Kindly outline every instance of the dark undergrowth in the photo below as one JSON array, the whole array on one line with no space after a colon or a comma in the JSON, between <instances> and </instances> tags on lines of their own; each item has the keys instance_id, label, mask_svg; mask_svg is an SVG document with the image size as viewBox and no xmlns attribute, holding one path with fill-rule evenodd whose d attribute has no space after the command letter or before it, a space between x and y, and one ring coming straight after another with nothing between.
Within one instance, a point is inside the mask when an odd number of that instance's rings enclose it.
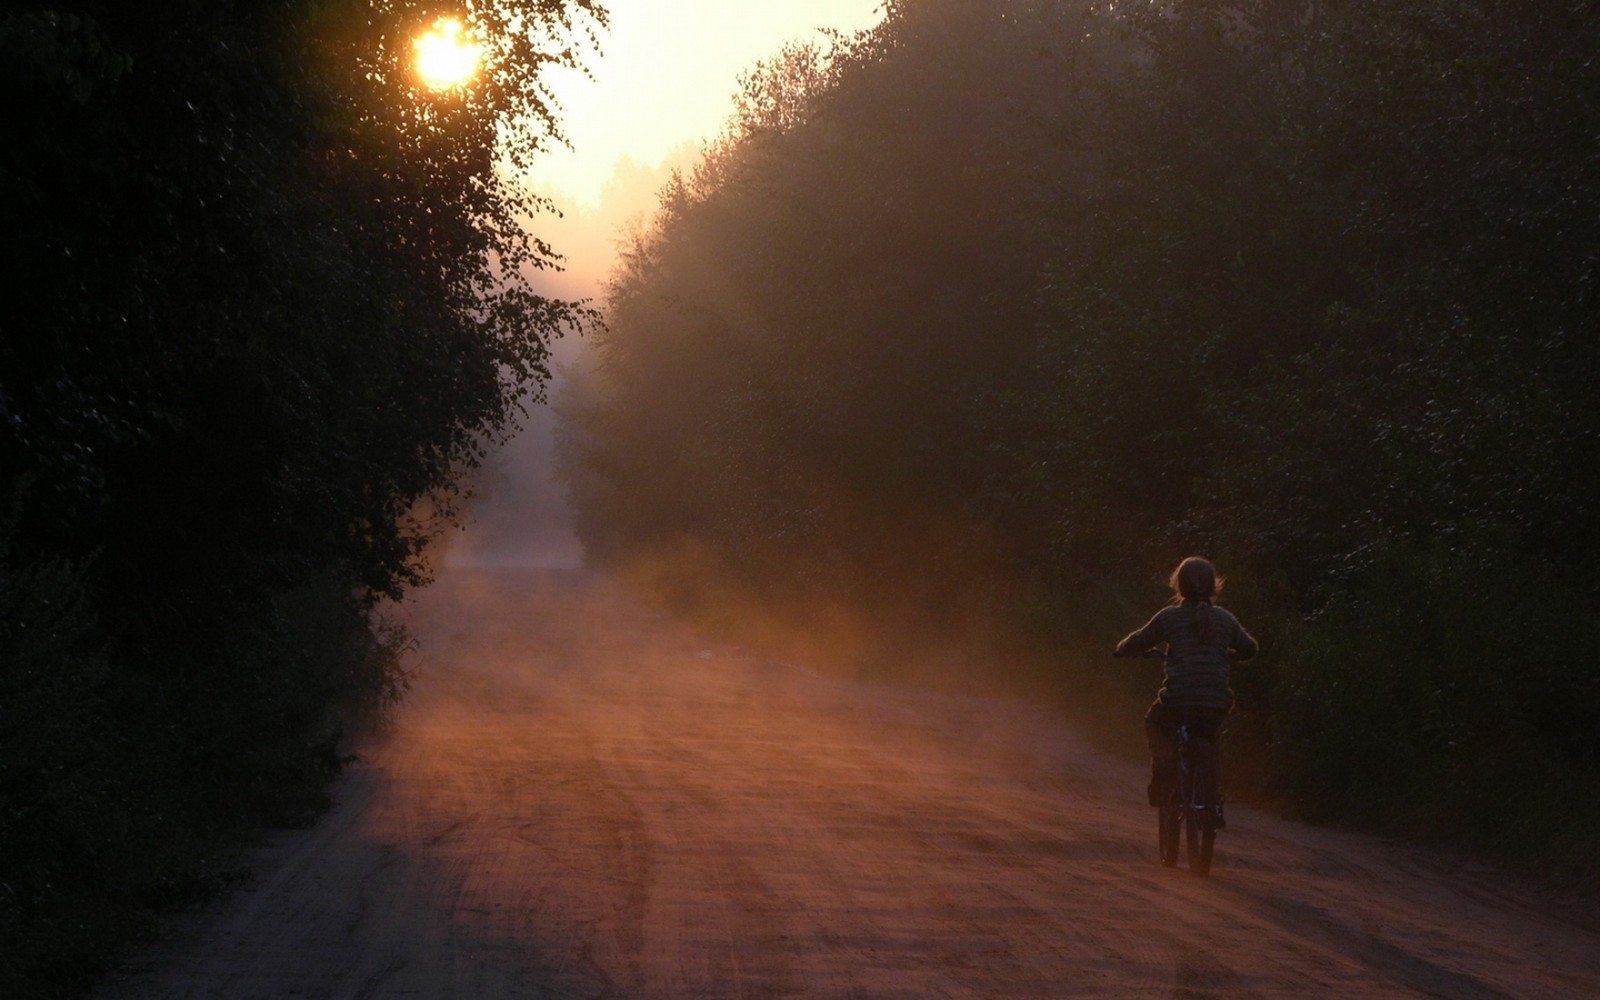
<instances>
[{"instance_id":1,"label":"dark undergrowth","mask_svg":"<svg viewBox=\"0 0 1600 1000\"><path fill-rule=\"evenodd\" d=\"M237 851L263 827L307 826L329 804L326 790L359 735L377 725L406 685L399 659L405 637L381 624L375 629L345 590L309 587L274 601L233 640L224 660L173 663L159 675L131 671L114 656L90 598L91 577L84 566L55 558L12 566L0 547L0 691L0 882L0 994L14 999L81 995L133 945L157 930L159 916L209 901L244 878Z\"/></svg>"}]
</instances>

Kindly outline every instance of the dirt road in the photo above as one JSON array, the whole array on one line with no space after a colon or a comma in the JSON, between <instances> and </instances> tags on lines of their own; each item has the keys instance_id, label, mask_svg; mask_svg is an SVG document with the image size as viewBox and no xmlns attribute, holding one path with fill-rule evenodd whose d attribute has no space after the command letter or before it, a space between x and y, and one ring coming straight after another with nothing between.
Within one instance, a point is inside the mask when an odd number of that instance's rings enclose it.
<instances>
[{"instance_id":1,"label":"dirt road","mask_svg":"<svg viewBox=\"0 0 1600 1000\"><path fill-rule=\"evenodd\" d=\"M339 786L340 806L312 831L282 835L258 853L259 880L186 925L101 994L106 998L490 998L1369 997L1600 997L1600 934L1565 921L1516 881L1417 852L1232 809L1211 880L1157 867L1141 769L1079 744L1046 708L845 681L704 642L596 578L571 571L453 571L407 612L422 641L422 678L394 736Z\"/></svg>"}]
</instances>

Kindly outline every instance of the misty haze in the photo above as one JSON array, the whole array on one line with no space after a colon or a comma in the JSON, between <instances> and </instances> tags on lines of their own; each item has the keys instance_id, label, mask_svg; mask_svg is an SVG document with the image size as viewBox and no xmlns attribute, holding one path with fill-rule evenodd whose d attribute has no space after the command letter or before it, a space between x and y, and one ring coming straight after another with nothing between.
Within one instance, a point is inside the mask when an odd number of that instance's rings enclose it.
<instances>
[{"instance_id":1,"label":"misty haze","mask_svg":"<svg viewBox=\"0 0 1600 1000\"><path fill-rule=\"evenodd\" d=\"M0 7L7 311L0 318L0 996L22 998L557 997L1571 997L1600 995L1594 660L1572 641L1600 622L1597 377L1600 373L1600 15L1591 3L1097 3L1086 0L508 0L447 11L403 0L79 8L18 1Z\"/></svg>"},{"instance_id":2,"label":"misty haze","mask_svg":"<svg viewBox=\"0 0 1600 1000\"><path fill-rule=\"evenodd\" d=\"M583 550L576 534L566 492L557 475L556 437L557 417L549 406L531 409L521 430L503 445L494 449L472 478L473 492L463 527L440 538L430 560L444 569L464 567L513 567L575 569L583 565ZM558 398L563 357L577 353L565 340L555 346L556 372L550 393Z\"/></svg>"}]
</instances>

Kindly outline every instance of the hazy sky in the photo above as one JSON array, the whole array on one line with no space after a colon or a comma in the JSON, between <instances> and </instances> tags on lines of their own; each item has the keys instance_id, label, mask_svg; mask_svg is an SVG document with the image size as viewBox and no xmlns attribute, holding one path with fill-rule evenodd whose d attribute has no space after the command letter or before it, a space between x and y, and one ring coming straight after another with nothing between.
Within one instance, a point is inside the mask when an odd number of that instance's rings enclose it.
<instances>
[{"instance_id":1,"label":"hazy sky","mask_svg":"<svg viewBox=\"0 0 1600 1000\"><path fill-rule=\"evenodd\" d=\"M553 152L542 159L533 182L536 188L575 209L593 205L617 162L626 156L649 168L659 166L676 147L714 137L730 112L739 74L775 52L787 41L816 39L819 28L852 32L880 21L879 0L604 0L611 15L611 28L602 38L603 54L588 59L595 80L567 73L552 78L564 108L565 129L574 149Z\"/></svg>"},{"instance_id":2,"label":"hazy sky","mask_svg":"<svg viewBox=\"0 0 1600 1000\"><path fill-rule=\"evenodd\" d=\"M530 180L535 191L554 198L564 215L541 215L532 222L565 258L563 272L539 272L534 284L542 294L603 301L602 283L612 267L618 240L631 220L649 214L671 167L691 167L701 142L714 138L731 112L740 74L791 41L819 40L818 29L829 28L849 33L881 21L880 0L603 0L611 15L611 28L601 39L603 54L588 59L593 81L575 73L551 78L563 106L562 123L573 148L542 155ZM446 564L572 566L582 560L561 491L553 477L553 416L547 407L532 407L521 434L494 453L474 478L478 492L466 534L450 534L435 556ZM558 371L576 362L583 342L570 336L553 344ZM560 394L560 376L551 391Z\"/></svg>"},{"instance_id":3,"label":"hazy sky","mask_svg":"<svg viewBox=\"0 0 1600 1000\"><path fill-rule=\"evenodd\" d=\"M702 142L715 137L731 112L740 74L792 41L818 40L818 28L853 32L881 21L880 0L603 0L611 15L611 28L601 39L603 53L587 59L593 80L572 72L551 77L561 103L563 127L573 148L541 155L530 181L534 190L555 200L563 215L540 215L531 223L564 257L563 272L540 272L533 281L541 294L603 302L603 282L611 268L619 239L634 219L648 216L671 167L691 168ZM447 565L573 566L582 558L553 469L553 415L547 407L532 407L520 434L494 453L474 477L477 494L466 533L449 535L434 556ZM570 336L554 343L557 372L578 363L584 342ZM550 391L559 396L563 379L558 375Z\"/></svg>"}]
</instances>

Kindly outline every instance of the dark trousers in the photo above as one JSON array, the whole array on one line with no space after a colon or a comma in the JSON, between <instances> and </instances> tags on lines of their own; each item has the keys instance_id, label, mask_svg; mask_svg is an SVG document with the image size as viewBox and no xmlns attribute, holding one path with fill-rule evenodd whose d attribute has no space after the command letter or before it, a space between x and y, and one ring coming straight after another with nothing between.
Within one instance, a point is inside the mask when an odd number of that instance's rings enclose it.
<instances>
[{"instance_id":1,"label":"dark trousers","mask_svg":"<svg viewBox=\"0 0 1600 1000\"><path fill-rule=\"evenodd\" d=\"M1147 738L1152 760L1152 783L1159 789L1169 789L1176 783L1176 759L1175 731L1180 722L1191 721L1207 724L1213 728L1219 727L1228 714L1227 709L1170 706L1158 701L1148 709L1145 719Z\"/></svg>"}]
</instances>

